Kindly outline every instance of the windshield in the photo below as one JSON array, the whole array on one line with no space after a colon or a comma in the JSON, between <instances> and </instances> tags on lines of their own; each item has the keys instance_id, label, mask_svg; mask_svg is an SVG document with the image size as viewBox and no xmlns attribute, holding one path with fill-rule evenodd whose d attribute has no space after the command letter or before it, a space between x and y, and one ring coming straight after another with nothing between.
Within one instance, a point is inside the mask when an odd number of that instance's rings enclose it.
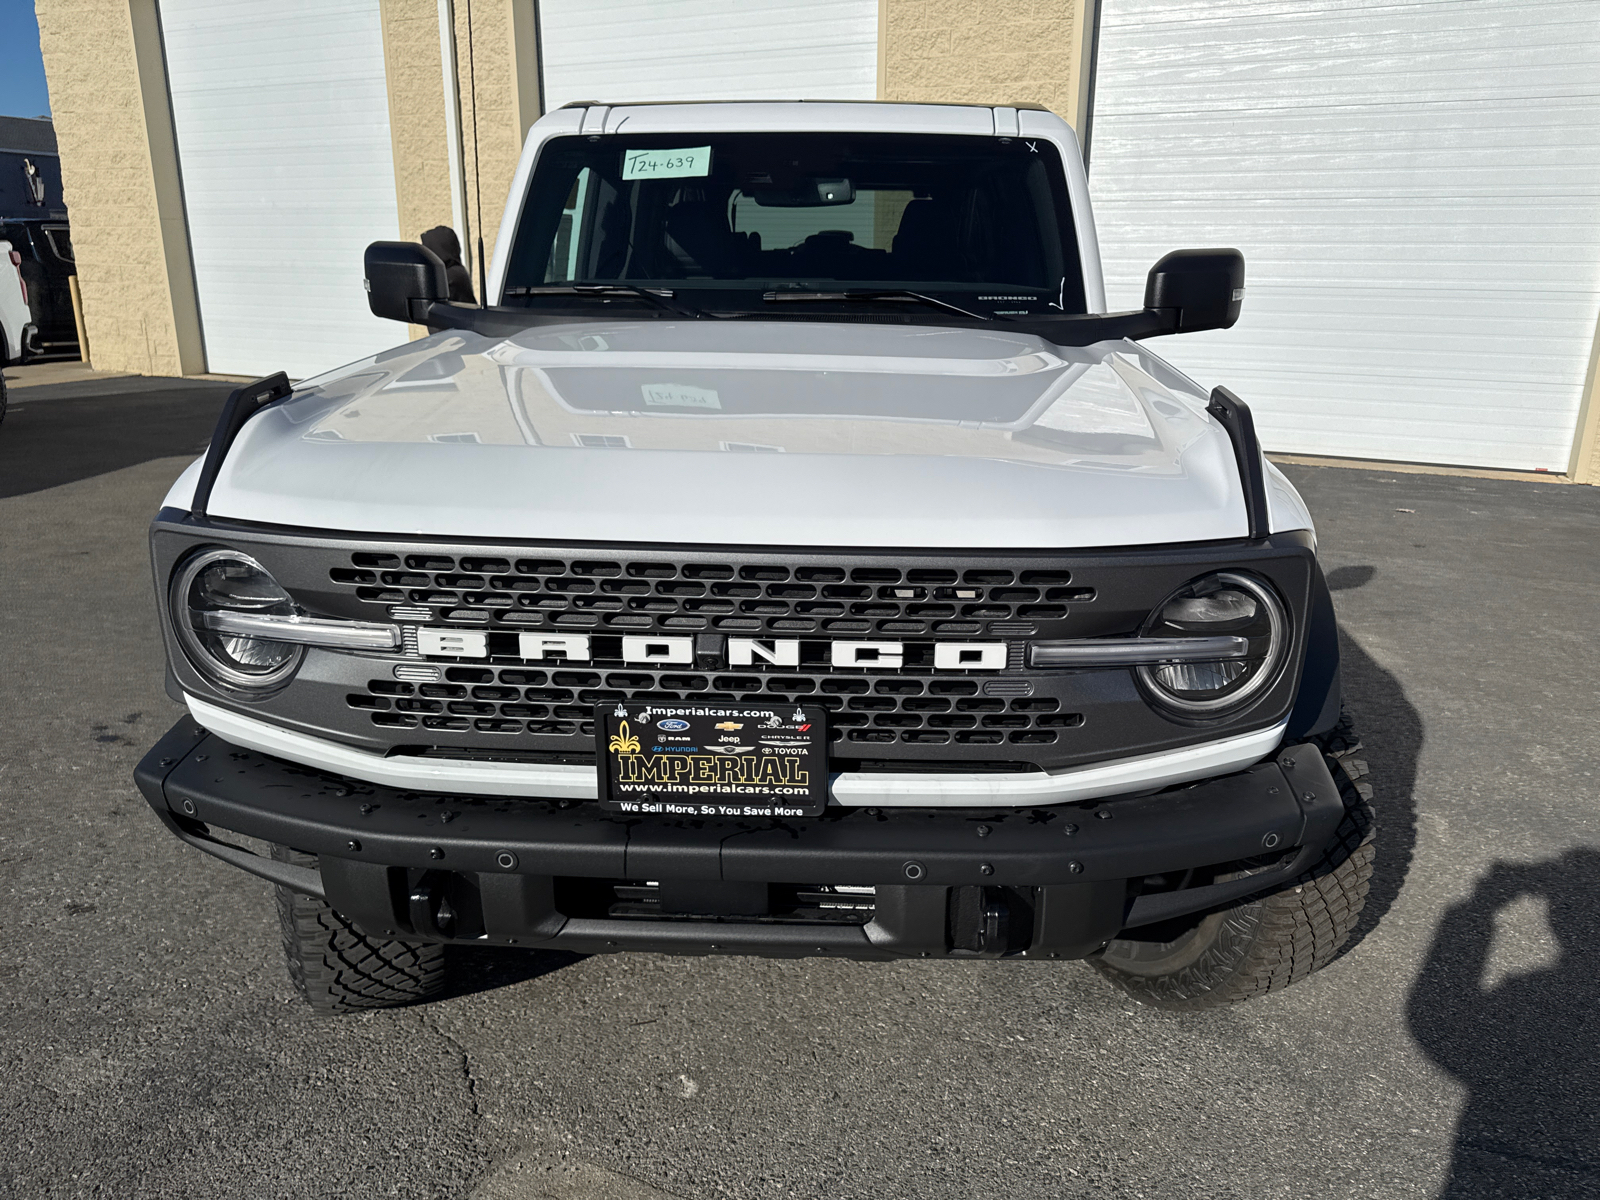
<instances>
[{"instance_id":1,"label":"windshield","mask_svg":"<svg viewBox=\"0 0 1600 1200\"><path fill-rule=\"evenodd\" d=\"M508 266L504 303L539 304L540 289L623 286L669 289L699 306L787 315L803 306L774 303L810 292L914 291L986 316L1084 312L1082 279L1060 157L1051 143L1038 139L900 134L738 133L553 138L541 151Z\"/></svg>"}]
</instances>

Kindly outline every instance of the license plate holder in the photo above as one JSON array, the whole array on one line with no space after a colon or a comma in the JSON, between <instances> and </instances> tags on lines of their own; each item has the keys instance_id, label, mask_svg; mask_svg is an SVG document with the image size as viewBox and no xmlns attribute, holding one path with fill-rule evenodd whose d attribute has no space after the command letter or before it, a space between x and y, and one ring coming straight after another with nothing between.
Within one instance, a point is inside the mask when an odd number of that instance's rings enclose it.
<instances>
[{"instance_id":1,"label":"license plate holder","mask_svg":"<svg viewBox=\"0 0 1600 1200\"><path fill-rule=\"evenodd\" d=\"M595 720L599 798L603 806L614 811L672 816L818 816L825 810L828 797L826 709L792 704L724 704L611 702L597 705Z\"/></svg>"}]
</instances>

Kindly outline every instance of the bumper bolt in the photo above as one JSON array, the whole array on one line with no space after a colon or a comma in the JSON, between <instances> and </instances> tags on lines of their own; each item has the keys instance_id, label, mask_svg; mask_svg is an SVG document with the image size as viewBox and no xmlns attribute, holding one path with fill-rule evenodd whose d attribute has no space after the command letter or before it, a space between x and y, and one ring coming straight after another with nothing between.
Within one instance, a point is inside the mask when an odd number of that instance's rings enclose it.
<instances>
[{"instance_id":1,"label":"bumper bolt","mask_svg":"<svg viewBox=\"0 0 1600 1200\"><path fill-rule=\"evenodd\" d=\"M518 864L518 858L513 852L507 851L501 851L496 858L496 863L501 869L509 871L515 869Z\"/></svg>"},{"instance_id":2,"label":"bumper bolt","mask_svg":"<svg viewBox=\"0 0 1600 1200\"><path fill-rule=\"evenodd\" d=\"M1063 832L1067 837L1075 836L1079 830L1079 826L1073 823L1069 823L1064 826Z\"/></svg>"},{"instance_id":3,"label":"bumper bolt","mask_svg":"<svg viewBox=\"0 0 1600 1200\"><path fill-rule=\"evenodd\" d=\"M1262 839L1262 845L1265 849L1272 850L1280 844L1281 838L1277 832L1268 832Z\"/></svg>"},{"instance_id":4,"label":"bumper bolt","mask_svg":"<svg viewBox=\"0 0 1600 1200\"><path fill-rule=\"evenodd\" d=\"M182 802L183 811L188 815L195 815L196 808L192 800L185 799Z\"/></svg>"},{"instance_id":5,"label":"bumper bolt","mask_svg":"<svg viewBox=\"0 0 1600 1200\"><path fill-rule=\"evenodd\" d=\"M160 766L170 766L176 761L172 758L164 758L160 760Z\"/></svg>"},{"instance_id":6,"label":"bumper bolt","mask_svg":"<svg viewBox=\"0 0 1600 1200\"><path fill-rule=\"evenodd\" d=\"M926 871L924 865L917 861L907 861L903 866L904 875L908 880L915 881L920 880L925 877Z\"/></svg>"},{"instance_id":7,"label":"bumper bolt","mask_svg":"<svg viewBox=\"0 0 1600 1200\"><path fill-rule=\"evenodd\" d=\"M445 854L442 848L438 847L434 847L430 849L430 857L436 860L443 859Z\"/></svg>"},{"instance_id":8,"label":"bumper bolt","mask_svg":"<svg viewBox=\"0 0 1600 1200\"><path fill-rule=\"evenodd\" d=\"M355 839L351 839L347 841L347 850L354 852L359 852L361 848L361 844L359 840Z\"/></svg>"},{"instance_id":9,"label":"bumper bolt","mask_svg":"<svg viewBox=\"0 0 1600 1200\"><path fill-rule=\"evenodd\" d=\"M1303 800L1307 802L1313 802L1316 798L1316 793L1309 791L1303 794Z\"/></svg>"},{"instance_id":10,"label":"bumper bolt","mask_svg":"<svg viewBox=\"0 0 1600 1200\"><path fill-rule=\"evenodd\" d=\"M986 876L991 875L995 872L992 864L986 863L982 863L980 866L980 873Z\"/></svg>"},{"instance_id":11,"label":"bumper bolt","mask_svg":"<svg viewBox=\"0 0 1600 1200\"><path fill-rule=\"evenodd\" d=\"M1067 867L1070 873L1075 874L1082 873L1084 869L1083 864L1078 861L1074 860L1068 862Z\"/></svg>"},{"instance_id":12,"label":"bumper bolt","mask_svg":"<svg viewBox=\"0 0 1600 1200\"><path fill-rule=\"evenodd\" d=\"M198 763L206 761L208 757L207 755L196 755L194 761Z\"/></svg>"},{"instance_id":13,"label":"bumper bolt","mask_svg":"<svg viewBox=\"0 0 1600 1200\"><path fill-rule=\"evenodd\" d=\"M440 819L441 823L448 823L453 820L456 815L454 812L445 812L440 815Z\"/></svg>"},{"instance_id":14,"label":"bumper bolt","mask_svg":"<svg viewBox=\"0 0 1600 1200\"><path fill-rule=\"evenodd\" d=\"M1112 819L1113 814L1109 809L1096 810L1096 818L1103 820L1107 820Z\"/></svg>"},{"instance_id":15,"label":"bumper bolt","mask_svg":"<svg viewBox=\"0 0 1600 1200\"><path fill-rule=\"evenodd\" d=\"M1286 758L1281 762L1284 769L1293 769L1295 766L1295 760L1291 758Z\"/></svg>"},{"instance_id":16,"label":"bumper bolt","mask_svg":"<svg viewBox=\"0 0 1600 1200\"><path fill-rule=\"evenodd\" d=\"M986 824L979 824L976 828L977 836L982 837L988 836L992 829Z\"/></svg>"},{"instance_id":17,"label":"bumper bolt","mask_svg":"<svg viewBox=\"0 0 1600 1200\"><path fill-rule=\"evenodd\" d=\"M374 809L373 805L366 803L360 804L360 811L362 815L370 815Z\"/></svg>"}]
</instances>

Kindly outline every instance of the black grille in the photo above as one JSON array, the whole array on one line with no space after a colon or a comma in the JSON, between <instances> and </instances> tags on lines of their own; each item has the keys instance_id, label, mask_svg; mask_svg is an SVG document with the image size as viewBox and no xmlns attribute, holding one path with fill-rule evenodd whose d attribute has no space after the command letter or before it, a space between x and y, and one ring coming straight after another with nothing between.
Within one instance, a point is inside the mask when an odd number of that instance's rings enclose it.
<instances>
[{"instance_id":1,"label":"black grille","mask_svg":"<svg viewBox=\"0 0 1600 1200\"><path fill-rule=\"evenodd\" d=\"M1093 600L1094 589L1072 586L1070 571L1034 569L754 564L656 559L458 556L442 554L357 552L329 572L330 581L366 605L405 608L411 620L422 616L459 625L517 630L537 628L576 632L667 633L717 632L746 635L1029 636L1041 623L1065 619L1069 604Z\"/></svg>"},{"instance_id":2,"label":"black grille","mask_svg":"<svg viewBox=\"0 0 1600 1200\"><path fill-rule=\"evenodd\" d=\"M873 919L876 905L875 888L825 885L771 885L766 912L730 918L664 911L661 904L659 884L652 882L617 881L608 885L609 895L598 894L591 883L591 909L604 908L591 914L616 919L644 919L690 921L736 919L743 922L865 925ZM565 889L569 895L561 897L570 902L572 889Z\"/></svg>"},{"instance_id":3,"label":"black grille","mask_svg":"<svg viewBox=\"0 0 1600 1200\"><path fill-rule=\"evenodd\" d=\"M385 729L511 736L523 734L593 737L593 706L616 701L795 702L826 708L831 741L859 747L863 755L885 745L1034 746L1056 743L1061 731L1083 724L1082 714L1065 711L1058 698L990 693L1010 681L897 673L891 676L844 675L830 672L777 674L450 666L439 668L441 678L434 683L372 678L364 690L347 695L349 707L367 712L373 724Z\"/></svg>"},{"instance_id":4,"label":"black grille","mask_svg":"<svg viewBox=\"0 0 1600 1200\"><path fill-rule=\"evenodd\" d=\"M1029 641L1134 634L1161 598L1207 571L1227 567L1262 574L1291 605L1299 655L1315 562L1305 538L1081 551L995 546L962 550L617 544L309 536L300 530L253 529L158 520L153 542L161 579L194 547L219 541L251 553L312 616L398 623L407 639L399 654L313 651L291 686L253 707L260 716L377 752L529 762L593 762L595 702L636 701L800 702L829 710L831 770L909 771L1053 770L1185 746L1263 725L1289 712L1299 675L1289 671L1257 707L1227 722L1183 724L1153 708L1130 670L1034 670L1026 662ZM1000 670L935 670L935 643L968 641L1006 643L1009 656ZM797 640L799 665L732 667L727 661L728 636ZM625 635L690 638L694 662L629 664L621 656ZM901 666L834 666L832 646L841 640L885 640L902 646ZM420 655L418 630L482 630L484 658ZM518 634L587 636L590 660L524 659ZM227 703L177 655L172 666L185 692ZM795 534L812 534L799 498Z\"/></svg>"}]
</instances>

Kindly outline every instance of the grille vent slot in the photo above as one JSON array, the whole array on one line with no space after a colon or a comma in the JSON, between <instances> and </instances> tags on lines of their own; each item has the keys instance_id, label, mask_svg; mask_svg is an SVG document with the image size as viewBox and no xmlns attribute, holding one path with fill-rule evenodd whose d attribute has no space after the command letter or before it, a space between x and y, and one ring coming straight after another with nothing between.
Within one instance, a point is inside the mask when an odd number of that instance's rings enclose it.
<instances>
[{"instance_id":1,"label":"grille vent slot","mask_svg":"<svg viewBox=\"0 0 1600 1200\"><path fill-rule=\"evenodd\" d=\"M1031 698L1032 684L1014 681L1026 690L994 696L972 679L906 676L874 677L810 674L771 676L725 672L448 667L438 676L412 683L399 672L426 668L395 667L396 680L370 680L365 691L349 693L345 701L381 728L515 736L520 734L593 738L593 710L596 703L693 700L708 703L801 703L827 709L830 739L842 754L853 745L1027 746L1057 743L1062 730L1082 726L1083 715L1063 711L1055 698Z\"/></svg>"},{"instance_id":2,"label":"grille vent slot","mask_svg":"<svg viewBox=\"0 0 1600 1200\"><path fill-rule=\"evenodd\" d=\"M694 633L831 637L934 637L1033 636L1040 622L1064 620L1070 604L1093 599L1094 589L1068 586L1068 571L1014 571L1003 567L923 568L675 562L654 560L474 556L428 553L354 553L349 566L330 569L330 581L366 604L383 607L392 618L415 621L440 620L479 628L609 633Z\"/></svg>"}]
</instances>

